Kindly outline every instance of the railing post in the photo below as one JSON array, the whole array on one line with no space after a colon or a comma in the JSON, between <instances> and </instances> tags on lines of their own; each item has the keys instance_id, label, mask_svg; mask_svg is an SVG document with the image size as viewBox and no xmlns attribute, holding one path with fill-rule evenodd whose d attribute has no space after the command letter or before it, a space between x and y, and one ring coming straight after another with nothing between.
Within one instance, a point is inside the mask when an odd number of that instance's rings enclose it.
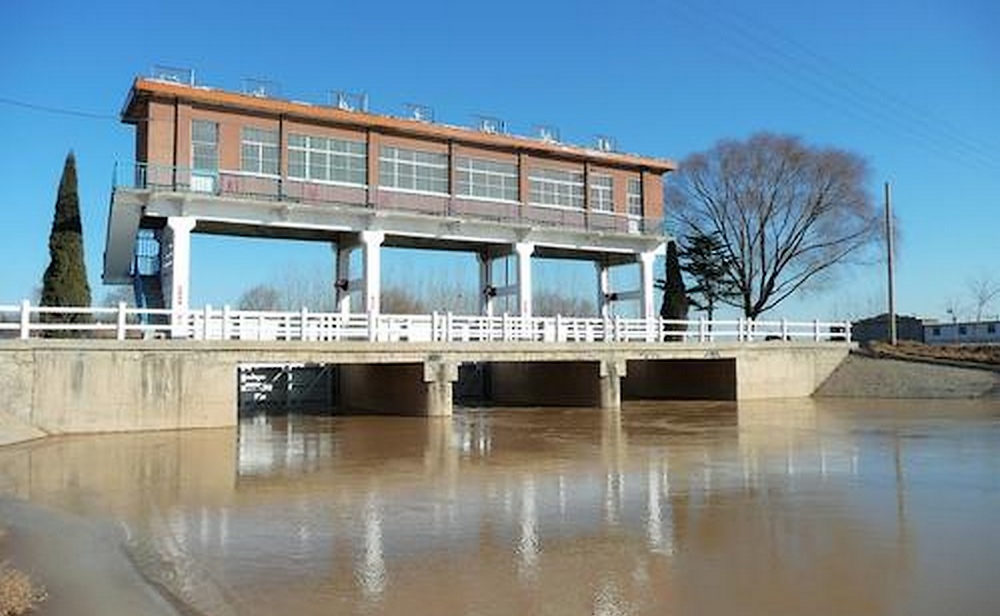
<instances>
[{"instance_id":1,"label":"railing post","mask_svg":"<svg viewBox=\"0 0 1000 616\"><path fill-rule=\"evenodd\" d=\"M813 323L814 335L814 341L819 343L820 339L820 327L818 319L814 319Z\"/></svg>"},{"instance_id":2,"label":"railing post","mask_svg":"<svg viewBox=\"0 0 1000 616\"><path fill-rule=\"evenodd\" d=\"M511 342L510 320L508 312L504 312L502 316L502 340L505 342Z\"/></svg>"},{"instance_id":3,"label":"railing post","mask_svg":"<svg viewBox=\"0 0 1000 616\"><path fill-rule=\"evenodd\" d=\"M30 335L30 304L29 300L22 300L20 316L20 337L23 341L29 339Z\"/></svg>"},{"instance_id":4,"label":"railing post","mask_svg":"<svg viewBox=\"0 0 1000 616\"><path fill-rule=\"evenodd\" d=\"M308 339L307 334L308 307L303 306L300 311L300 340L304 341Z\"/></svg>"},{"instance_id":5,"label":"railing post","mask_svg":"<svg viewBox=\"0 0 1000 616\"><path fill-rule=\"evenodd\" d=\"M436 310L431 313L431 341L435 342L440 340L439 333L439 316Z\"/></svg>"},{"instance_id":6,"label":"railing post","mask_svg":"<svg viewBox=\"0 0 1000 616\"><path fill-rule=\"evenodd\" d=\"M225 340L229 340L232 334L231 313L231 307L226 303L223 307L222 320L222 338Z\"/></svg>"},{"instance_id":7,"label":"railing post","mask_svg":"<svg viewBox=\"0 0 1000 616\"><path fill-rule=\"evenodd\" d=\"M117 340L125 340L126 336L126 302L120 301L117 306L118 310L117 314L116 335Z\"/></svg>"},{"instance_id":8,"label":"railing post","mask_svg":"<svg viewBox=\"0 0 1000 616\"><path fill-rule=\"evenodd\" d=\"M746 341L751 342L754 340L754 330L755 324L753 318L748 318L746 322Z\"/></svg>"},{"instance_id":9,"label":"railing post","mask_svg":"<svg viewBox=\"0 0 1000 616\"><path fill-rule=\"evenodd\" d=\"M209 338L210 327L211 309L211 305L207 303L203 311L202 334L202 340L208 340Z\"/></svg>"},{"instance_id":10,"label":"railing post","mask_svg":"<svg viewBox=\"0 0 1000 616\"><path fill-rule=\"evenodd\" d=\"M786 318L782 318L781 323L781 338L784 342L788 340L788 324Z\"/></svg>"},{"instance_id":11,"label":"railing post","mask_svg":"<svg viewBox=\"0 0 1000 616\"><path fill-rule=\"evenodd\" d=\"M557 314L555 318L555 342L563 342L562 333L562 318L560 314Z\"/></svg>"},{"instance_id":12,"label":"railing post","mask_svg":"<svg viewBox=\"0 0 1000 616\"><path fill-rule=\"evenodd\" d=\"M612 339L617 342L621 340L622 330L621 321L621 317L618 315L616 315L613 320L613 330L614 334Z\"/></svg>"},{"instance_id":13,"label":"railing post","mask_svg":"<svg viewBox=\"0 0 1000 616\"><path fill-rule=\"evenodd\" d=\"M376 342L378 339L378 316L373 311L369 310L367 313L368 321L368 330L369 342Z\"/></svg>"},{"instance_id":14,"label":"railing post","mask_svg":"<svg viewBox=\"0 0 1000 616\"><path fill-rule=\"evenodd\" d=\"M706 338L706 322L704 316L700 316L698 323L698 339L700 343L705 342Z\"/></svg>"},{"instance_id":15,"label":"railing post","mask_svg":"<svg viewBox=\"0 0 1000 616\"><path fill-rule=\"evenodd\" d=\"M744 317L739 317L737 327L737 342L744 342Z\"/></svg>"},{"instance_id":16,"label":"railing post","mask_svg":"<svg viewBox=\"0 0 1000 616\"><path fill-rule=\"evenodd\" d=\"M844 323L845 333L845 342L850 343L852 342L852 338L853 334L852 329L852 324L849 320Z\"/></svg>"}]
</instances>

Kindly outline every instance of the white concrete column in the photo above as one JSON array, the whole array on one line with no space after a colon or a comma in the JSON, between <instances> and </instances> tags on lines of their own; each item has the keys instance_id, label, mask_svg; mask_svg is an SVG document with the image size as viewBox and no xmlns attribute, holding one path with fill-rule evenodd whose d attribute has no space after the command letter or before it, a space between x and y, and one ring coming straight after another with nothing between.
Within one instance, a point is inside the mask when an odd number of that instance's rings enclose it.
<instances>
[{"instance_id":1,"label":"white concrete column","mask_svg":"<svg viewBox=\"0 0 1000 616\"><path fill-rule=\"evenodd\" d=\"M610 268L608 264L602 261L598 261L594 263L597 276L597 300L596 305L598 309L598 316L603 317L611 316L611 303L608 298L610 292Z\"/></svg>"},{"instance_id":2,"label":"white concrete column","mask_svg":"<svg viewBox=\"0 0 1000 616\"><path fill-rule=\"evenodd\" d=\"M363 271L363 307L365 311L376 314L380 313L380 303L381 285L380 278L381 246L384 241L385 235L383 231L360 231L360 238L362 251Z\"/></svg>"},{"instance_id":3,"label":"white concrete column","mask_svg":"<svg viewBox=\"0 0 1000 616\"><path fill-rule=\"evenodd\" d=\"M334 246L335 262L335 278L334 282L335 288L335 304L336 310L344 314L350 313L351 305L351 290L349 285L350 279L350 259L353 246L347 242L341 241Z\"/></svg>"},{"instance_id":4,"label":"white concrete column","mask_svg":"<svg viewBox=\"0 0 1000 616\"><path fill-rule=\"evenodd\" d=\"M521 317L528 317L532 316L532 289L531 266L531 256L534 251L534 244L526 242L519 242L514 245L515 252L517 257L519 313Z\"/></svg>"},{"instance_id":5,"label":"white concrete column","mask_svg":"<svg viewBox=\"0 0 1000 616\"><path fill-rule=\"evenodd\" d=\"M480 272L479 280L480 300L480 315L493 316L495 304L495 297L496 289L493 283L493 277L492 273L493 265L493 254L488 250L477 254ZM494 293L487 293L487 289L492 289Z\"/></svg>"},{"instance_id":6,"label":"white concrete column","mask_svg":"<svg viewBox=\"0 0 1000 616\"><path fill-rule=\"evenodd\" d=\"M167 232L165 233L164 252L162 260L162 277L164 297L168 307L176 311L186 311L189 305L191 256L190 255L190 235L197 221L191 217L169 217L167 223Z\"/></svg>"},{"instance_id":7,"label":"white concrete column","mask_svg":"<svg viewBox=\"0 0 1000 616\"><path fill-rule=\"evenodd\" d=\"M640 294L641 302L640 313L643 318L650 319L656 318L657 315L654 304L654 265L656 254L655 250L639 253L638 260L640 265L641 281Z\"/></svg>"}]
</instances>

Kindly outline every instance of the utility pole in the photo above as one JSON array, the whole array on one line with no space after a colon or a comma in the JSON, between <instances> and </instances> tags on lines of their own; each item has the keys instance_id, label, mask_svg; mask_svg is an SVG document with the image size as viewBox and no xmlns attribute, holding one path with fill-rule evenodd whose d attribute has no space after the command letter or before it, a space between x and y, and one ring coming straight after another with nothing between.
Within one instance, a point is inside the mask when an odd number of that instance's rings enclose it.
<instances>
[{"instance_id":1,"label":"utility pole","mask_svg":"<svg viewBox=\"0 0 1000 616\"><path fill-rule=\"evenodd\" d=\"M890 183L885 181L885 224L887 248L887 276L889 341L892 346L897 344L897 334L895 304L894 271L894 256L893 227L891 205L891 196Z\"/></svg>"}]
</instances>

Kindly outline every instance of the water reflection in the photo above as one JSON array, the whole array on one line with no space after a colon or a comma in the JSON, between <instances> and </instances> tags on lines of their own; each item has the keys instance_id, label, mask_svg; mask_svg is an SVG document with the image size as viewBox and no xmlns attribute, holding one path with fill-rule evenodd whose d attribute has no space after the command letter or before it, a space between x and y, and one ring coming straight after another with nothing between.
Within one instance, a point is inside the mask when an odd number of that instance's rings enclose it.
<instances>
[{"instance_id":1,"label":"water reflection","mask_svg":"<svg viewBox=\"0 0 1000 616\"><path fill-rule=\"evenodd\" d=\"M852 613L927 613L942 600L914 600L928 590L985 608L1000 608L989 585L961 584L962 596L949 591L937 552L986 572L1000 564L1000 540L992 530L990 514L1000 506L1000 473L994 452L1000 441L1000 425L993 405L927 406L862 408L800 401L751 405L637 404L619 413L560 409L465 411L450 420L387 418L258 417L229 430L69 438L0 450L0 492L125 525L134 557L150 575L205 613L506 613L519 612L620 614L670 611L695 614ZM962 514L941 506L960 502Z\"/></svg>"}]
</instances>

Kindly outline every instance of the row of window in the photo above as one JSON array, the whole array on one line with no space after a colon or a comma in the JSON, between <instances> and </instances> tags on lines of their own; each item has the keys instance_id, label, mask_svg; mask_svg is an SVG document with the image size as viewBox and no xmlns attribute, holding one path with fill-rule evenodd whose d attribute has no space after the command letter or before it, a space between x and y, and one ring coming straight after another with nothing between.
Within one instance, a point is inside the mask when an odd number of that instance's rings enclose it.
<instances>
[{"instance_id":1,"label":"row of window","mask_svg":"<svg viewBox=\"0 0 1000 616\"><path fill-rule=\"evenodd\" d=\"M362 186L367 184L367 144L362 141L294 134L288 136L288 176L293 179L332 182ZM383 187L445 195L449 194L449 162L447 154L422 151L383 145L379 152L379 185ZM466 157L455 157L455 195L492 200L518 202L519 182L517 164ZM585 182L583 173L559 169L533 168L529 170L529 203L577 209L584 209ZM241 170L251 174L279 175L279 139L277 131L243 127L241 138ZM197 171L218 172L218 124L195 120L192 126L192 146L193 168ZM590 207L598 211L613 212L614 177L602 174L591 174L589 178ZM629 178L627 186L627 212L631 215L642 215L642 188L639 178Z\"/></svg>"}]
</instances>

